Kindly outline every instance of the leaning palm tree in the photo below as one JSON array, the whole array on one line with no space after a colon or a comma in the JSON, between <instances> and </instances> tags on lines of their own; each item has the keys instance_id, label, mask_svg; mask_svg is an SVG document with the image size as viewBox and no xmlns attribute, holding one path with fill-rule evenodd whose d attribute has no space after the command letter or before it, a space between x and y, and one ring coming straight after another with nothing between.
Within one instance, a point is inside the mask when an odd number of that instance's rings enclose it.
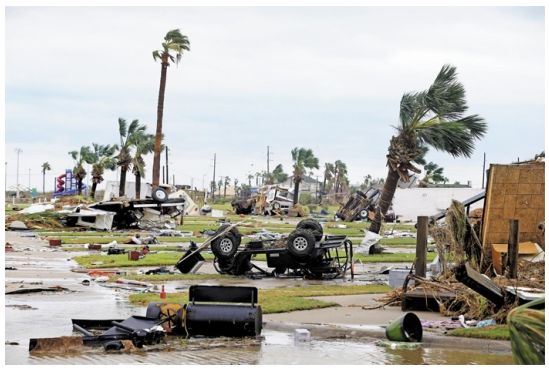
<instances>
[{"instance_id":1,"label":"leaning palm tree","mask_svg":"<svg viewBox=\"0 0 549 370\"><path fill-rule=\"evenodd\" d=\"M116 158L113 157L118 147L116 144L112 145L100 145L95 143L91 143L94 149L94 161L92 164L92 170L91 174L92 178L92 187L91 191L90 196L93 199L95 196L97 185L104 181L103 176L105 169L111 170L115 170L117 162Z\"/></svg>"},{"instance_id":2,"label":"leaning palm tree","mask_svg":"<svg viewBox=\"0 0 549 370\"><path fill-rule=\"evenodd\" d=\"M162 44L162 50L154 50L152 54L155 62L158 58L161 62L161 74L157 110L157 121L154 153L152 186L155 187L159 185L160 167L160 161L162 134L164 99L166 84L167 69L170 62L178 64L180 61L184 50L189 51L190 45L187 36L182 35L178 29L174 29L167 33Z\"/></svg>"},{"instance_id":3,"label":"leaning palm tree","mask_svg":"<svg viewBox=\"0 0 549 370\"><path fill-rule=\"evenodd\" d=\"M131 143L135 150L132 160L132 171L135 177L135 198L140 200L141 186L141 180L145 175L145 162L142 156L149 154L154 151L155 140L155 136L151 134L145 134L140 132L139 134L133 135L131 139Z\"/></svg>"},{"instance_id":4,"label":"leaning palm tree","mask_svg":"<svg viewBox=\"0 0 549 370\"><path fill-rule=\"evenodd\" d=\"M126 174L130 167L132 162L131 148L133 147L134 136L144 134L146 129L146 125L140 125L137 119L133 120L128 127L126 120L120 117L118 120L120 140L119 152L117 156L117 165L120 169L119 196L124 196L125 192Z\"/></svg>"},{"instance_id":5,"label":"leaning palm tree","mask_svg":"<svg viewBox=\"0 0 549 370\"><path fill-rule=\"evenodd\" d=\"M293 163L294 190L293 201L294 205L298 203L299 195L299 186L308 168L310 170L319 168L318 158L315 157L311 149L299 148L294 148L291 152Z\"/></svg>"},{"instance_id":6,"label":"leaning palm tree","mask_svg":"<svg viewBox=\"0 0 549 370\"><path fill-rule=\"evenodd\" d=\"M45 175L46 171L50 171L51 169L51 167L49 163L48 162L44 162L42 165L43 183L43 194L45 194Z\"/></svg>"},{"instance_id":7,"label":"leaning palm tree","mask_svg":"<svg viewBox=\"0 0 549 370\"><path fill-rule=\"evenodd\" d=\"M68 153L75 161L75 165L73 169L73 176L77 182L78 195L82 195L83 181L87 173L84 167L84 163L91 164L95 161L95 155L91 150L89 146L82 146L79 151L75 150Z\"/></svg>"},{"instance_id":8,"label":"leaning palm tree","mask_svg":"<svg viewBox=\"0 0 549 370\"><path fill-rule=\"evenodd\" d=\"M381 195L375 219L370 226L370 231L378 233L381 227L382 216L387 212L392 201L399 179L408 183L410 176L409 171L420 173L419 169L412 163L422 154L423 148L428 146L440 151L446 152L455 157L470 157L474 150L474 141L483 137L487 129L487 125L484 119L477 115L464 115L468 108L466 103L464 86L457 80L456 67L444 65L431 86L425 91L404 94L401 100L399 124L396 128L397 134L391 138L387 156L388 174Z\"/></svg>"}]
</instances>

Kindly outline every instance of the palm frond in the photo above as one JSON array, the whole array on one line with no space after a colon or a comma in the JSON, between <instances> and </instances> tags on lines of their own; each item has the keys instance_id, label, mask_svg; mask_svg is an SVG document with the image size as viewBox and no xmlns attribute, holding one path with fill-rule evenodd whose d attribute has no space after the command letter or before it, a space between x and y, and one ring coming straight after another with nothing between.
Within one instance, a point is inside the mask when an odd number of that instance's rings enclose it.
<instances>
[{"instance_id":1,"label":"palm frond","mask_svg":"<svg viewBox=\"0 0 549 370\"><path fill-rule=\"evenodd\" d=\"M136 119L134 119L131 123L128 130L128 136L131 136L139 127L139 121Z\"/></svg>"},{"instance_id":2,"label":"palm frond","mask_svg":"<svg viewBox=\"0 0 549 370\"><path fill-rule=\"evenodd\" d=\"M153 58L156 62L157 59L161 59L161 51L157 50L156 50L152 52Z\"/></svg>"},{"instance_id":3,"label":"palm frond","mask_svg":"<svg viewBox=\"0 0 549 370\"><path fill-rule=\"evenodd\" d=\"M424 127L422 126L418 127L416 133L421 145L429 145L438 150L447 152L455 157L460 156L470 157L474 150L474 143L471 139L471 134L468 128L461 121L443 121L433 125Z\"/></svg>"},{"instance_id":4,"label":"palm frond","mask_svg":"<svg viewBox=\"0 0 549 370\"><path fill-rule=\"evenodd\" d=\"M127 123L125 119L121 118L118 119L119 129L119 133L121 137L126 137L127 135Z\"/></svg>"},{"instance_id":5,"label":"palm frond","mask_svg":"<svg viewBox=\"0 0 549 370\"><path fill-rule=\"evenodd\" d=\"M428 109L435 113L439 117L450 120L458 119L468 108L466 104L465 95L465 90L463 86L457 79L456 67L448 65L444 65L441 69L435 80L428 90L425 99L425 103Z\"/></svg>"}]
</instances>

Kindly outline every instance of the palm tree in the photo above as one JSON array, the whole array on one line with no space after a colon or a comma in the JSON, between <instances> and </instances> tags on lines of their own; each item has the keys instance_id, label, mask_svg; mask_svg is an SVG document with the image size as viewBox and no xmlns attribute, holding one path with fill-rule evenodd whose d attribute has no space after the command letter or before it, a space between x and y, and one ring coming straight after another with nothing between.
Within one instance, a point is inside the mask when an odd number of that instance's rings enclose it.
<instances>
[{"instance_id":1,"label":"palm tree","mask_svg":"<svg viewBox=\"0 0 549 370\"><path fill-rule=\"evenodd\" d=\"M425 174L419 185L425 186L428 184L433 183L437 184L442 182L445 183L449 180L443 175L444 167L439 167L436 163L430 162L424 166Z\"/></svg>"},{"instance_id":2,"label":"palm tree","mask_svg":"<svg viewBox=\"0 0 549 370\"><path fill-rule=\"evenodd\" d=\"M321 198L321 202L322 200L322 196L327 194L327 186L326 188L327 182L331 181L333 177L335 170L334 165L330 163L325 163L324 175L322 187Z\"/></svg>"},{"instance_id":3,"label":"palm tree","mask_svg":"<svg viewBox=\"0 0 549 370\"><path fill-rule=\"evenodd\" d=\"M221 188L223 185L223 181L221 176L217 184L218 194L219 199L221 196Z\"/></svg>"},{"instance_id":4,"label":"palm tree","mask_svg":"<svg viewBox=\"0 0 549 370\"><path fill-rule=\"evenodd\" d=\"M237 193L237 189L239 188L237 188L239 181L236 177L233 181L234 185L234 192L236 194L234 194L236 198Z\"/></svg>"},{"instance_id":5,"label":"palm tree","mask_svg":"<svg viewBox=\"0 0 549 370\"><path fill-rule=\"evenodd\" d=\"M226 196L226 191L227 187L230 182L230 177L226 176L225 175L224 182L224 197L223 197L225 200Z\"/></svg>"},{"instance_id":6,"label":"palm tree","mask_svg":"<svg viewBox=\"0 0 549 370\"><path fill-rule=\"evenodd\" d=\"M190 51L190 44L187 37L181 34L179 29L170 30L165 36L161 50L155 50L152 54L155 62L158 58L161 62L161 74L157 110L157 121L155 142L154 151L153 174L152 184L154 188L159 185L160 167L160 161L162 134L164 99L166 84L167 69L170 62L178 64L182 57L183 50Z\"/></svg>"},{"instance_id":7,"label":"palm tree","mask_svg":"<svg viewBox=\"0 0 549 370\"><path fill-rule=\"evenodd\" d=\"M118 118L120 141L119 153L117 156L117 164L120 168L121 172L120 174L119 195L121 197L125 195L126 174L130 167L132 162L131 148L132 148L134 140L134 136L139 135L144 135L146 129L146 125L140 125L137 119L133 120L128 127L126 120L122 118Z\"/></svg>"},{"instance_id":8,"label":"palm tree","mask_svg":"<svg viewBox=\"0 0 549 370\"><path fill-rule=\"evenodd\" d=\"M455 157L463 156L470 157L474 150L474 141L483 137L487 129L487 125L484 119L477 115L463 115L468 108L466 103L464 86L457 80L456 67L444 65L433 83L427 90L413 93L405 93L401 99L399 124L396 128L397 134L391 138L387 156L388 174L381 195L375 219L370 226L370 231L378 233L381 227L382 215L386 213L392 201L399 178L403 181L408 182L410 175L408 171L419 173L419 169L412 164L422 152L422 147L431 147L437 150L446 152Z\"/></svg>"},{"instance_id":9,"label":"palm tree","mask_svg":"<svg viewBox=\"0 0 549 370\"><path fill-rule=\"evenodd\" d=\"M83 180L87 173L84 167L84 163L91 164L95 161L95 157L89 146L82 146L79 151L75 150L68 153L75 161L75 165L73 169L73 176L77 181L78 195L82 195Z\"/></svg>"},{"instance_id":10,"label":"palm tree","mask_svg":"<svg viewBox=\"0 0 549 370\"><path fill-rule=\"evenodd\" d=\"M92 178L92 187L90 195L91 199L95 197L97 185L101 183L104 180L102 175L103 175L105 169L114 170L116 167L117 162L114 156L115 153L118 149L117 145L100 145L95 143L91 143L94 149L93 156L92 170L91 174Z\"/></svg>"},{"instance_id":11,"label":"palm tree","mask_svg":"<svg viewBox=\"0 0 549 370\"><path fill-rule=\"evenodd\" d=\"M143 156L153 152L155 143L155 136L151 134L146 134L143 132L138 133L140 134L136 134L131 137L131 144L135 150L131 163L132 167L132 172L135 177L135 198L140 200L141 184L141 178L144 178L145 174L145 162Z\"/></svg>"},{"instance_id":12,"label":"palm tree","mask_svg":"<svg viewBox=\"0 0 549 370\"><path fill-rule=\"evenodd\" d=\"M272 177L273 183L275 183L279 184L285 182L288 178L288 176L284 171L282 164L278 164L274 169L272 173Z\"/></svg>"},{"instance_id":13,"label":"palm tree","mask_svg":"<svg viewBox=\"0 0 549 370\"><path fill-rule=\"evenodd\" d=\"M51 167L49 163L48 162L44 162L42 165L43 183L43 194L45 194L45 175L46 171L50 171L51 169Z\"/></svg>"},{"instance_id":14,"label":"palm tree","mask_svg":"<svg viewBox=\"0 0 549 370\"><path fill-rule=\"evenodd\" d=\"M319 168L318 159L314 155L311 149L299 148L294 148L291 152L293 163L294 190L293 203L294 205L298 203L299 195L299 186L306 171L306 169L310 169L310 170Z\"/></svg>"},{"instance_id":15,"label":"palm tree","mask_svg":"<svg viewBox=\"0 0 549 370\"><path fill-rule=\"evenodd\" d=\"M345 163L344 163L340 160L336 160L334 164L335 172L335 192L336 194L340 192L342 183L345 182L347 174L347 168Z\"/></svg>"},{"instance_id":16,"label":"palm tree","mask_svg":"<svg viewBox=\"0 0 549 370\"><path fill-rule=\"evenodd\" d=\"M248 177L249 184L248 184L251 189L251 181L254 177L254 175L252 174L248 174L247 178Z\"/></svg>"}]
</instances>

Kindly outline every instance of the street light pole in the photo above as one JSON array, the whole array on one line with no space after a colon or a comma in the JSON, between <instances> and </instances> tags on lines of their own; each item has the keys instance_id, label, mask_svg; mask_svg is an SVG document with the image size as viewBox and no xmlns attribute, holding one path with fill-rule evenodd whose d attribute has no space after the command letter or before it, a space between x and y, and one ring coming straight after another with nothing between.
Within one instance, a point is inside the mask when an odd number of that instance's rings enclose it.
<instances>
[{"instance_id":1,"label":"street light pole","mask_svg":"<svg viewBox=\"0 0 549 370\"><path fill-rule=\"evenodd\" d=\"M19 199L19 159L20 153L23 151L19 148L16 148L15 151L17 154L17 161L16 180L16 198Z\"/></svg>"}]
</instances>

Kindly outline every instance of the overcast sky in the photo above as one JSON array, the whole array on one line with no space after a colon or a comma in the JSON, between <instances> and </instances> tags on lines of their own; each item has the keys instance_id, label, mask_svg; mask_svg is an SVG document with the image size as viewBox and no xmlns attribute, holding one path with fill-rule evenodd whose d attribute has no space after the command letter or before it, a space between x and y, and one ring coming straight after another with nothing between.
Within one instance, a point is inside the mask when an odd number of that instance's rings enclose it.
<instances>
[{"instance_id":1,"label":"overcast sky","mask_svg":"<svg viewBox=\"0 0 549 370\"><path fill-rule=\"evenodd\" d=\"M16 148L20 148L20 183L27 186L31 170L31 187L42 188L41 164L47 160L53 167L46 180L47 191L53 187L53 178L74 165L67 152L92 143L118 143L117 118L138 119L155 132L160 65L152 60L151 52L159 48L166 31L177 27L190 39L191 51L185 54L179 66L169 66L164 115L165 142L171 150L169 167L178 182L200 187L211 180L213 153L217 153L217 175L246 180L247 174L266 169L266 146L272 147L271 168L281 162L288 173L291 168L291 148L301 146L312 149L322 164L340 159L348 165L351 183L359 183L367 173L377 178L386 176L386 149L397 122L400 97L405 92L427 88L445 62L455 65L466 89L470 112L483 116L490 126L486 137L476 143L476 151L470 159L459 159L431 150L426 157L444 167L447 178L481 187L483 151L489 163L508 163L517 159L529 159L544 149L544 11L543 7L502 8L306 7L134 7L6 8L6 138L7 188L16 185ZM148 159L147 181L151 181L152 155ZM109 171L104 178L114 180L117 173Z\"/></svg>"}]
</instances>

